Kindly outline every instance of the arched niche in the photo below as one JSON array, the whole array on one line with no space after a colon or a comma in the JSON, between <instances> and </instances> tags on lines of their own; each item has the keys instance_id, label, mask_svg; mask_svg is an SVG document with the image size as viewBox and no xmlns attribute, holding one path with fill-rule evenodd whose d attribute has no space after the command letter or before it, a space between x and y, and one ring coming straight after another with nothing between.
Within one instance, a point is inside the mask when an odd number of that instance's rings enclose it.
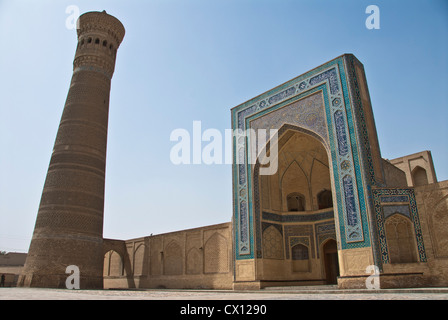
<instances>
[{"instance_id":1,"label":"arched niche","mask_svg":"<svg viewBox=\"0 0 448 320\"><path fill-rule=\"evenodd\" d=\"M411 176L412 174L412 179L414 187L416 187L426 185L428 184L428 180L427 171L423 168L419 166L416 166L412 171Z\"/></svg>"},{"instance_id":2,"label":"arched niche","mask_svg":"<svg viewBox=\"0 0 448 320\"><path fill-rule=\"evenodd\" d=\"M104 256L104 261L103 276L107 276L116 277L125 275L124 265L122 256L116 251L115 250L111 250L107 252L106 252Z\"/></svg>"}]
</instances>

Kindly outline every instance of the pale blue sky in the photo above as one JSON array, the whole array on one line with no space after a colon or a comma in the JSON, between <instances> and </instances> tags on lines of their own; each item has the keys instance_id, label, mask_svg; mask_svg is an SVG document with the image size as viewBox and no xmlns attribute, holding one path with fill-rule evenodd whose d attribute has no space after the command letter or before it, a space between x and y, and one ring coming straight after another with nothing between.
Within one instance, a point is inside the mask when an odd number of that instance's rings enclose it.
<instances>
[{"instance_id":1,"label":"pale blue sky","mask_svg":"<svg viewBox=\"0 0 448 320\"><path fill-rule=\"evenodd\" d=\"M431 150L439 181L448 179L448 54L448 4L447 0L407 1L354 0L350 1L306 0L244 0L48 1L0 1L0 250L27 252L33 229L50 156L69 86L76 43L76 31L66 29L67 5L77 5L81 12L105 10L119 19L126 28L126 35L118 53L111 91L106 185L104 237L125 239L231 221L232 216L231 165L202 165L174 166L170 160L170 133L177 128L192 129L193 121L202 121L202 129L215 128L222 132L231 126L230 109L239 104L344 53L352 53L364 64L381 148L382 156L390 159L425 150ZM365 26L366 6L376 4L380 10L380 30L368 30Z\"/></svg>"}]
</instances>

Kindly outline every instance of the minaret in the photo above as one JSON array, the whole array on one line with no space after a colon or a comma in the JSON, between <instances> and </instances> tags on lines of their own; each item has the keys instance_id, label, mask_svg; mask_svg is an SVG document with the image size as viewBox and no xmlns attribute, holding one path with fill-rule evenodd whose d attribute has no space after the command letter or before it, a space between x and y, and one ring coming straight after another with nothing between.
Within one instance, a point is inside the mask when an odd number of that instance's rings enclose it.
<instances>
[{"instance_id":1,"label":"minaret","mask_svg":"<svg viewBox=\"0 0 448 320\"><path fill-rule=\"evenodd\" d=\"M57 134L43 190L33 235L23 272L19 280L19 286L34 287L65 288L67 277L71 275L65 272L68 265L76 265L79 269L80 288L103 288L102 276L104 259L103 246L103 221L106 153L110 87L115 64L117 50L125 34L125 29L119 20L103 11L85 13L79 17L77 30L78 42L73 65L73 75Z\"/></svg>"}]
</instances>

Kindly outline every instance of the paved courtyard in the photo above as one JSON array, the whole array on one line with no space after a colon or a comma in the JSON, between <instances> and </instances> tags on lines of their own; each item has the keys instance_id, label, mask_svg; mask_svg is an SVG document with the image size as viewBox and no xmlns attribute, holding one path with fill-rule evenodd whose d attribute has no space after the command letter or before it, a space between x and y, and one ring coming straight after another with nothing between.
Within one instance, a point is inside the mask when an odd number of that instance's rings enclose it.
<instances>
[{"instance_id":1,"label":"paved courtyard","mask_svg":"<svg viewBox=\"0 0 448 320\"><path fill-rule=\"evenodd\" d=\"M157 289L135 290L78 290L56 289L28 288L0 288L0 300L230 300L349 300L448 300L448 288L397 289L371 290L340 290L333 288L324 288L320 289L312 288L302 288L294 287L292 288L271 288L258 291L238 291L216 290L191 290Z\"/></svg>"}]
</instances>

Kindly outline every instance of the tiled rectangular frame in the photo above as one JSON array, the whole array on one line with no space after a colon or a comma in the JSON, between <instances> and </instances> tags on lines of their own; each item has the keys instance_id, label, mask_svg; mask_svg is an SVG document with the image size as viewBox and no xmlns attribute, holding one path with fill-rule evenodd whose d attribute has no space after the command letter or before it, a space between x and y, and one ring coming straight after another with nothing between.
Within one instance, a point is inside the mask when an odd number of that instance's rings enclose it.
<instances>
[{"instance_id":1,"label":"tiled rectangular frame","mask_svg":"<svg viewBox=\"0 0 448 320\"><path fill-rule=\"evenodd\" d=\"M327 63L250 100L232 109L232 128L245 130L250 128L250 121L262 115L304 98L317 92L321 92L323 96L328 134L327 138L330 150L337 205L339 244L340 249L358 248L371 246L371 239L366 207L371 203L370 187L375 181L366 127L353 63L359 63L353 55L343 55ZM235 256L237 260L246 259L253 259L255 255L254 240L261 241L261 233L254 229L254 215L253 194L254 190L250 156L248 152L251 140L247 137L235 135L233 142L233 152L234 156L233 177Z\"/></svg>"},{"instance_id":2,"label":"tiled rectangular frame","mask_svg":"<svg viewBox=\"0 0 448 320\"><path fill-rule=\"evenodd\" d=\"M388 251L384 224L385 220L383 209L384 204L390 205L392 204L401 205L405 203L409 206L410 214L410 218L413 223L414 227L419 259L420 262L427 262L427 260L423 238L414 191L412 188L406 188L402 189L396 188L383 188L372 190L374 202L374 209L376 217L377 226L379 241L379 247L382 263L390 263L390 257Z\"/></svg>"}]
</instances>

